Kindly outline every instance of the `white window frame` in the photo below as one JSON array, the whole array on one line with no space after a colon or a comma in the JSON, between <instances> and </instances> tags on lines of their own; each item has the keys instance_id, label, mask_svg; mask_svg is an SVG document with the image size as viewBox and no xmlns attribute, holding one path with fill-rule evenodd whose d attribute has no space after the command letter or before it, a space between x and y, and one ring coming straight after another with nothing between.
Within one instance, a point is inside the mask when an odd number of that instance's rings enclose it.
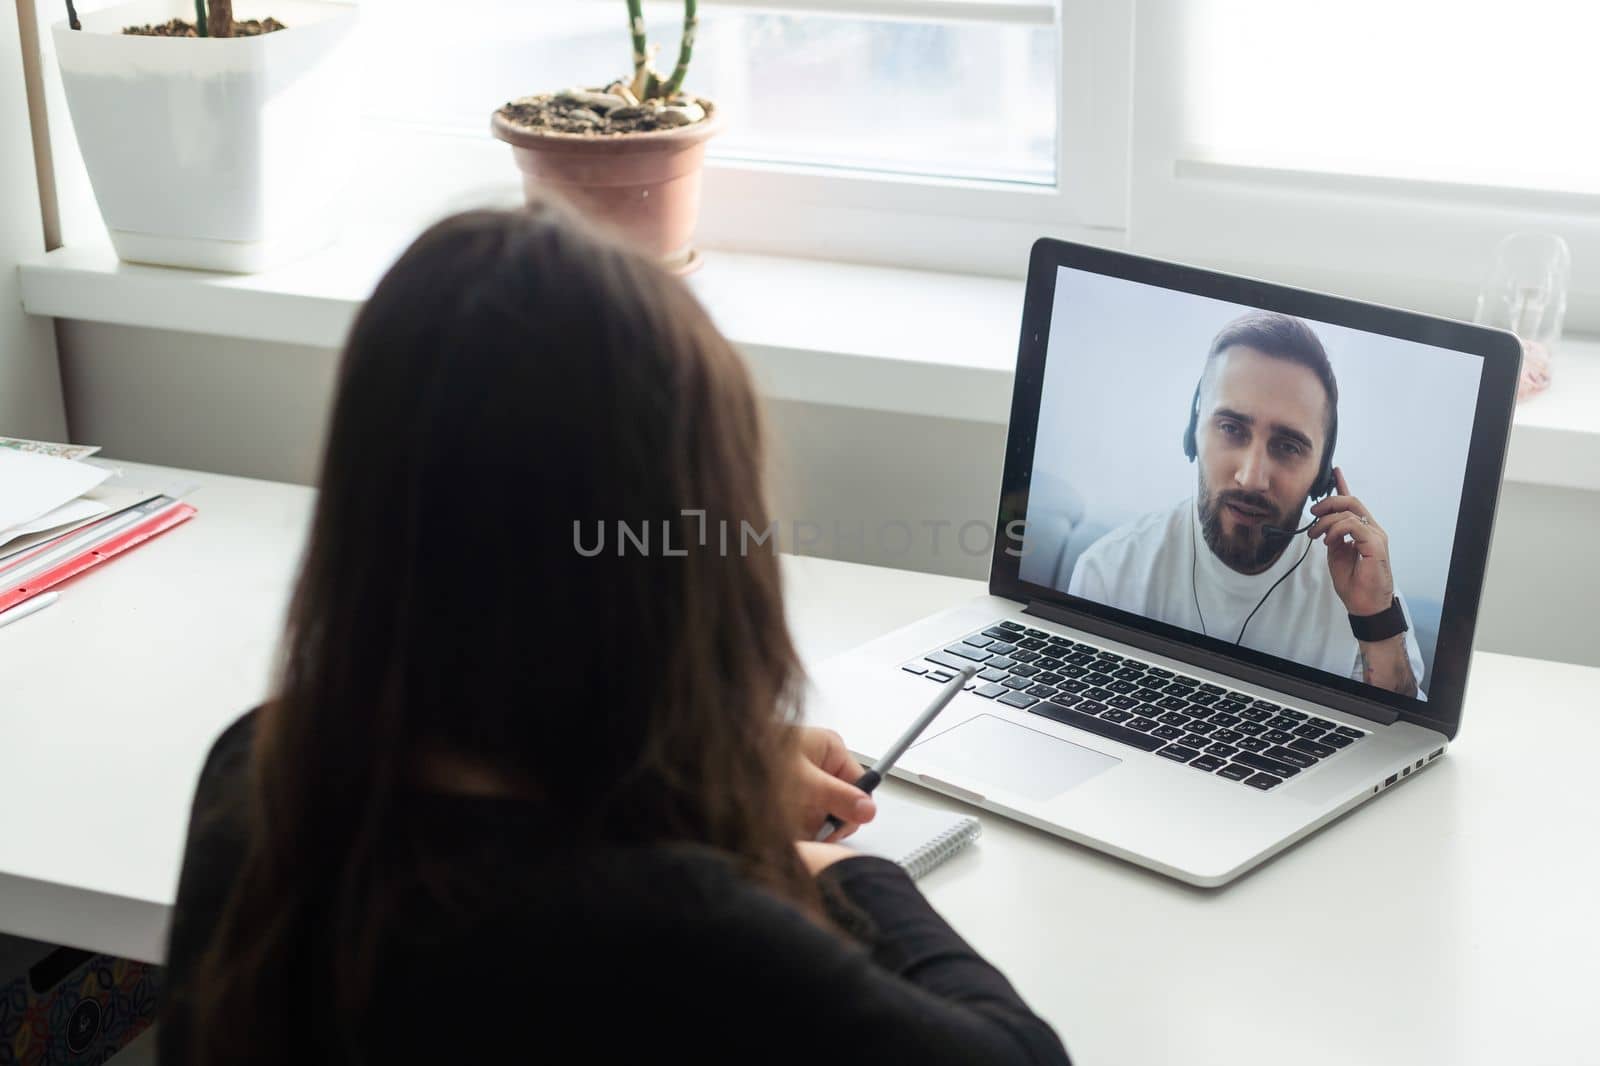
<instances>
[{"instance_id":1,"label":"white window frame","mask_svg":"<svg viewBox=\"0 0 1600 1066\"><path fill-rule=\"evenodd\" d=\"M1129 247L1136 252L1468 320L1499 240L1509 233L1527 230L1559 233L1573 249L1566 332L1600 332L1600 196L1249 166L1211 159L1185 139L1181 0L1141 0L1135 32L1134 122L1131 142Z\"/></svg>"},{"instance_id":2,"label":"white window frame","mask_svg":"<svg viewBox=\"0 0 1600 1066\"><path fill-rule=\"evenodd\" d=\"M1131 121L1133 0L1019 0L1008 4L985 0L711 0L719 6L824 13L1053 25L1058 38L1056 183L1052 187L956 180L709 159L698 239L708 247L1002 276L1024 276L1031 242L1044 235L1114 246L1122 244L1128 217L1128 167Z\"/></svg>"}]
</instances>

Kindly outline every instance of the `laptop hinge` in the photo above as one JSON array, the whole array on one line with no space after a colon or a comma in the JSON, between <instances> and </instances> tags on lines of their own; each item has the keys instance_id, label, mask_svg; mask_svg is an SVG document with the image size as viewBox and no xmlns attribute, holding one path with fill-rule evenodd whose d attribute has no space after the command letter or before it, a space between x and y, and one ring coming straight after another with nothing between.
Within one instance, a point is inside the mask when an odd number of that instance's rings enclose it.
<instances>
[{"instance_id":1,"label":"laptop hinge","mask_svg":"<svg viewBox=\"0 0 1600 1066\"><path fill-rule=\"evenodd\" d=\"M1227 657L1044 601L1030 600L1023 613L1066 625L1128 644L1199 667L1217 672L1386 725L1399 721L1400 712L1346 693L1336 691L1275 672L1236 661Z\"/></svg>"}]
</instances>

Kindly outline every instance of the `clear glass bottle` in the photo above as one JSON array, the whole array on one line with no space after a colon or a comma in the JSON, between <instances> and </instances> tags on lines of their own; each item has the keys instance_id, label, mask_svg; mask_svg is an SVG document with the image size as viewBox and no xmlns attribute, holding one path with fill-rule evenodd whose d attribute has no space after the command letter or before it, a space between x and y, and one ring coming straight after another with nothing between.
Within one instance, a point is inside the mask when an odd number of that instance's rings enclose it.
<instances>
[{"instance_id":1,"label":"clear glass bottle","mask_svg":"<svg viewBox=\"0 0 1600 1066\"><path fill-rule=\"evenodd\" d=\"M1523 357L1517 400L1523 400L1544 390L1551 380L1551 357L1561 337L1570 276L1570 253L1566 242L1556 234L1518 233L1503 238L1497 249L1494 265L1479 292L1474 322L1510 330L1522 341Z\"/></svg>"}]
</instances>

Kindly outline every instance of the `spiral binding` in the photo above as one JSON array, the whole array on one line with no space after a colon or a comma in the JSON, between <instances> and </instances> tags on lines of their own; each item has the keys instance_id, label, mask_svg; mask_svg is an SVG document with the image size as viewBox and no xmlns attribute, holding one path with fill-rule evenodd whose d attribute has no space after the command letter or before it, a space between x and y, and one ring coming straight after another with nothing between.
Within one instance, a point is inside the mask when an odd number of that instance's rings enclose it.
<instances>
[{"instance_id":1,"label":"spiral binding","mask_svg":"<svg viewBox=\"0 0 1600 1066\"><path fill-rule=\"evenodd\" d=\"M948 828L930 840L919 846L899 861L914 880L921 878L977 839L981 833L981 824L978 820L968 817Z\"/></svg>"}]
</instances>

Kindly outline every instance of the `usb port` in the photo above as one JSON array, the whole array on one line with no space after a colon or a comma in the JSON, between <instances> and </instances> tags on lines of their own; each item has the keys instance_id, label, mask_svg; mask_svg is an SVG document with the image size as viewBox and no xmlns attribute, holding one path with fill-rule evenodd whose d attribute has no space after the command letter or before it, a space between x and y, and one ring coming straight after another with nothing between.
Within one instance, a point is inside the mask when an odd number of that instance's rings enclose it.
<instances>
[{"instance_id":1,"label":"usb port","mask_svg":"<svg viewBox=\"0 0 1600 1066\"><path fill-rule=\"evenodd\" d=\"M1444 749L1442 748L1431 753L1427 758L1429 762L1439 757L1444 753Z\"/></svg>"},{"instance_id":2,"label":"usb port","mask_svg":"<svg viewBox=\"0 0 1600 1066\"><path fill-rule=\"evenodd\" d=\"M1398 780L1399 774L1392 774L1384 782L1385 786L1393 785Z\"/></svg>"}]
</instances>

